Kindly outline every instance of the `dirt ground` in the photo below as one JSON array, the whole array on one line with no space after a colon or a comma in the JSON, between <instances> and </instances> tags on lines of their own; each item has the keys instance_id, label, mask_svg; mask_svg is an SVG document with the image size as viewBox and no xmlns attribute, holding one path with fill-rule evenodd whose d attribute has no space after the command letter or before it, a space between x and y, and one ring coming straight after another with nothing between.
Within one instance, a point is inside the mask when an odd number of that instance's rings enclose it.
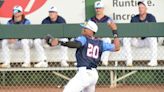
<instances>
[{"instance_id":1,"label":"dirt ground","mask_svg":"<svg viewBox=\"0 0 164 92\"><path fill-rule=\"evenodd\" d=\"M131 86L125 85L127 86L123 85L125 86L117 86L116 88L104 87L96 87L96 92L164 92L164 85L157 85L159 86L155 85L145 85L147 86L143 85L139 86L140 85L135 86ZM17 86L13 87L0 87L0 92L62 92L63 88L51 87L45 86L47 87L43 86L45 87L28 87L30 86L26 87L28 86L24 87L23 86L17 87L19 86L15 87Z\"/></svg>"}]
</instances>

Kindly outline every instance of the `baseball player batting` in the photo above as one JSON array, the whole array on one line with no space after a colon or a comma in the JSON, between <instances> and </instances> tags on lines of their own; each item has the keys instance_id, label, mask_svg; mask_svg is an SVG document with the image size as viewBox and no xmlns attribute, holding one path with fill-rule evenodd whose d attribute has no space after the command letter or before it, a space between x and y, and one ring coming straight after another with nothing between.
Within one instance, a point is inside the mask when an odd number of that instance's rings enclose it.
<instances>
[{"instance_id":1,"label":"baseball player batting","mask_svg":"<svg viewBox=\"0 0 164 92\"><path fill-rule=\"evenodd\" d=\"M98 27L93 21L89 21L81 25L82 29L82 35L78 37L73 41L63 42L56 39L55 39L49 35L45 38L47 42L50 46L54 46L59 45L66 46L70 48L77 48L76 55L77 65L78 71L75 76L71 79L65 87L63 92L95 92L95 86L97 82L98 78L98 73L96 69L97 68L97 64L100 62L100 58L103 51L118 51L120 48L120 44L119 40L117 36L117 31L113 31L114 38L114 42L112 44L110 43L103 42L103 41L99 39L94 37L94 34L98 31Z\"/></svg>"}]
</instances>

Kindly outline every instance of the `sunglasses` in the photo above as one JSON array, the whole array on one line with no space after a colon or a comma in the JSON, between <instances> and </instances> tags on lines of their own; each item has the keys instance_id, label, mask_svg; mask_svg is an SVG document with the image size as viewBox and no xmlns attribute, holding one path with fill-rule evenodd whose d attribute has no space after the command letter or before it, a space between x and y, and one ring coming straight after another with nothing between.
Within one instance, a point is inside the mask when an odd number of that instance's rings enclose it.
<instances>
[{"instance_id":1,"label":"sunglasses","mask_svg":"<svg viewBox=\"0 0 164 92\"><path fill-rule=\"evenodd\" d=\"M49 13L58 13L55 11L49 11Z\"/></svg>"},{"instance_id":2,"label":"sunglasses","mask_svg":"<svg viewBox=\"0 0 164 92\"><path fill-rule=\"evenodd\" d=\"M13 12L14 14L22 12L19 10L13 10Z\"/></svg>"},{"instance_id":3,"label":"sunglasses","mask_svg":"<svg viewBox=\"0 0 164 92\"><path fill-rule=\"evenodd\" d=\"M97 9L103 9L101 8L94 8Z\"/></svg>"}]
</instances>

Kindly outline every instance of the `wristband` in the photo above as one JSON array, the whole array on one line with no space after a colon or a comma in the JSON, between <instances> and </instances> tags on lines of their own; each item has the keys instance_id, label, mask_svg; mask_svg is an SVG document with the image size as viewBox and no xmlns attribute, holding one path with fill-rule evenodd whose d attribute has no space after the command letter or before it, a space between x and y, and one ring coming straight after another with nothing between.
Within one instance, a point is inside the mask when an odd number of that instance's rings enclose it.
<instances>
[{"instance_id":1,"label":"wristband","mask_svg":"<svg viewBox=\"0 0 164 92\"><path fill-rule=\"evenodd\" d=\"M115 38L117 38L118 37L117 30L112 30L113 36Z\"/></svg>"}]
</instances>

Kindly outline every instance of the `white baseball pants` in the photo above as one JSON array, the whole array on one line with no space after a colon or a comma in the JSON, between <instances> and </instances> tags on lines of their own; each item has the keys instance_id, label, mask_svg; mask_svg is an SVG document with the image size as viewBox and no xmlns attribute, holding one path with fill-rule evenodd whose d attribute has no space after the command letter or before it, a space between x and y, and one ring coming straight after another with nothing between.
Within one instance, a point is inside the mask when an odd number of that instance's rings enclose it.
<instances>
[{"instance_id":1,"label":"white baseball pants","mask_svg":"<svg viewBox=\"0 0 164 92\"><path fill-rule=\"evenodd\" d=\"M29 43L30 45L30 40L26 39L23 39L19 41L15 41L17 42L13 45L16 45L12 48L22 47L24 52L24 63L30 63L30 47ZM9 64L11 60L10 53L9 45L10 45L8 41L8 39L4 39L3 41L2 39L2 54L4 63L5 63ZM19 43L21 43L21 46L18 46Z\"/></svg>"},{"instance_id":2,"label":"white baseball pants","mask_svg":"<svg viewBox=\"0 0 164 92\"><path fill-rule=\"evenodd\" d=\"M75 76L71 79L65 87L63 92L95 92L95 86L97 82L98 78L98 73L96 69L94 68L93 67L90 71L90 69L86 69L86 67L80 67L78 70L78 71Z\"/></svg>"},{"instance_id":3,"label":"white baseball pants","mask_svg":"<svg viewBox=\"0 0 164 92\"><path fill-rule=\"evenodd\" d=\"M123 41L123 45L126 51L126 55L127 59L128 62L126 62L131 64L132 62L132 56L131 45L135 47L139 47L140 48L145 47L149 47L152 53L151 56L150 61L153 63L157 63L157 38L153 37L150 37L146 38L143 40L139 38L124 38Z\"/></svg>"}]
</instances>

